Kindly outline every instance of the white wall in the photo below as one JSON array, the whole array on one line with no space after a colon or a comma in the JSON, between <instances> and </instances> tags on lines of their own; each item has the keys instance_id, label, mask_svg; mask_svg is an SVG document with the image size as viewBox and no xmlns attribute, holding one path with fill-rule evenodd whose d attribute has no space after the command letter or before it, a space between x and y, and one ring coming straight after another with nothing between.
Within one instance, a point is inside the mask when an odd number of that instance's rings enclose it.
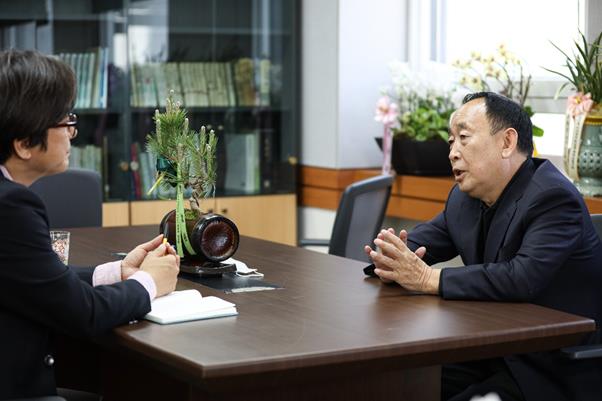
<instances>
[{"instance_id":1,"label":"white wall","mask_svg":"<svg viewBox=\"0 0 602 401\"><path fill-rule=\"evenodd\" d=\"M339 122L337 168L359 168L380 166L382 162L382 154L374 140L374 136L382 136L382 125L374 120L375 104L380 95L380 88L392 83L388 64L394 60L400 60L404 53L405 33L405 1L373 0L368 3L363 0L344 0L339 2L339 86L338 99L339 103L338 118Z\"/></svg>"},{"instance_id":2,"label":"white wall","mask_svg":"<svg viewBox=\"0 0 602 401\"><path fill-rule=\"evenodd\" d=\"M382 125L374 121L375 104L380 94L380 88L392 82L387 63L401 58L405 51L405 29L404 23L406 8L405 1L374 0L370 2L359 0L303 0L302 7L302 117L301 161L303 165L331 168L355 168L376 167L381 164L382 155L374 141L374 137L382 135Z\"/></svg>"},{"instance_id":3,"label":"white wall","mask_svg":"<svg viewBox=\"0 0 602 401\"><path fill-rule=\"evenodd\" d=\"M337 139L338 127L337 123L338 103L338 20L338 0L303 0L302 5L302 65L301 69L302 93L301 142L301 164L307 165L337 168Z\"/></svg>"},{"instance_id":4,"label":"white wall","mask_svg":"<svg viewBox=\"0 0 602 401\"><path fill-rule=\"evenodd\" d=\"M373 138L382 135L382 125L374 121L375 104L380 94L380 89L391 82L388 62L401 59L405 53L406 29L403 23L406 11L406 1L374 0L368 2L360 0L303 0L302 5L302 94L301 165L338 169L376 167L382 163L382 155ZM334 220L335 212L313 208L299 208L299 238L329 238Z\"/></svg>"}]
</instances>

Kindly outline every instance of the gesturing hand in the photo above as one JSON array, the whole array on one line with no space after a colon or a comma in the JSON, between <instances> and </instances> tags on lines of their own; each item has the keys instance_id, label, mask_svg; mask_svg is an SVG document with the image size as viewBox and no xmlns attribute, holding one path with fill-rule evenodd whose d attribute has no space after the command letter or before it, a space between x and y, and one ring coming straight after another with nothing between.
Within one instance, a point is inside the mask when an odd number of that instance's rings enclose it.
<instances>
[{"instance_id":1,"label":"gesturing hand","mask_svg":"<svg viewBox=\"0 0 602 401\"><path fill-rule=\"evenodd\" d=\"M400 230L399 237L407 247L407 240L408 234L406 230ZM423 258L426 252L426 247L419 247L414 253L421 259ZM388 270L388 267L377 262L373 260L376 268L383 270ZM373 250L370 246L366 245L364 249L367 255L370 256ZM394 280L387 279L381 276L378 277L384 282L389 283L394 282ZM377 239L384 240L384 235L382 231L377 234ZM388 228L387 231L394 235L395 235L395 230L392 228Z\"/></svg>"},{"instance_id":2,"label":"gesturing hand","mask_svg":"<svg viewBox=\"0 0 602 401\"><path fill-rule=\"evenodd\" d=\"M375 273L382 279L391 280L396 282L408 290L434 294L438 293L439 279L439 270L432 269L421 260L427 250L422 246L414 253L406 246L407 234L403 230L398 238L391 229L389 230L382 230L374 241L374 244L380 248L380 253L370 249L369 255L374 262L376 268Z\"/></svg>"}]
</instances>

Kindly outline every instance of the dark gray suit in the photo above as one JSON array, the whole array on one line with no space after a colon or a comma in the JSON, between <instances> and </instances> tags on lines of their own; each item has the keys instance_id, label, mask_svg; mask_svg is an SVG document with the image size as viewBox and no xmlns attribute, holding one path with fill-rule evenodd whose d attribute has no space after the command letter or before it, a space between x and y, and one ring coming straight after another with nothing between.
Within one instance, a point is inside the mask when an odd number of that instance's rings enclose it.
<instances>
[{"instance_id":1,"label":"dark gray suit","mask_svg":"<svg viewBox=\"0 0 602 401\"><path fill-rule=\"evenodd\" d=\"M439 294L446 299L528 302L595 319L599 330L583 339L583 344L601 343L600 324L602 320L602 245L592 223L582 197L570 182L547 160L533 159L534 167L521 174L504 195L491 224L482 259L477 248L480 226L480 201L461 192L456 185L450 193L444 212L425 224L420 225L409 234L408 245L413 251L422 245L427 247L425 261L429 264L445 261L460 255L466 267L442 269ZM602 396L602 359L583 361L570 361L556 351L506 357L505 361L528 401L542 400L599 400Z\"/></svg>"}]
</instances>

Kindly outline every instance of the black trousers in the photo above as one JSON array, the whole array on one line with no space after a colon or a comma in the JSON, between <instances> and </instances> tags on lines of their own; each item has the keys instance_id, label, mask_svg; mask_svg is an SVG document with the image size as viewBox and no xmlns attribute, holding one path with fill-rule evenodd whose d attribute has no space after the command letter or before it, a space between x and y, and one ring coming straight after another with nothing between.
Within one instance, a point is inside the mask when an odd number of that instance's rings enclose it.
<instances>
[{"instance_id":1,"label":"black trousers","mask_svg":"<svg viewBox=\"0 0 602 401\"><path fill-rule=\"evenodd\" d=\"M446 365L442 366L442 390L441 401L468 401L475 396L483 396L494 391L503 401L525 401L521 391L504 361L500 358L485 360Z\"/></svg>"}]
</instances>

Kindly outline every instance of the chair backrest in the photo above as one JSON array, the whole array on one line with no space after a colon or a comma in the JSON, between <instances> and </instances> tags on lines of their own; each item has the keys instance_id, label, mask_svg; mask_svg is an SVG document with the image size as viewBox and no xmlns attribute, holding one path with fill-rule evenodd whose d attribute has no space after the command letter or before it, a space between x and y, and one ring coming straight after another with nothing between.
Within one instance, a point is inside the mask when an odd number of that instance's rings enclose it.
<instances>
[{"instance_id":1,"label":"chair backrest","mask_svg":"<svg viewBox=\"0 0 602 401\"><path fill-rule=\"evenodd\" d=\"M597 233L601 240L602 240L602 214L592 214L591 217L593 223Z\"/></svg>"},{"instance_id":2,"label":"chair backrest","mask_svg":"<svg viewBox=\"0 0 602 401\"><path fill-rule=\"evenodd\" d=\"M331 254L368 262L369 258L363 251L364 245L370 245L380 229L384 218L390 195L394 177L387 175L382 175L354 183L347 187L342 195L335 219L329 246L329 253Z\"/></svg>"},{"instance_id":3,"label":"chair backrest","mask_svg":"<svg viewBox=\"0 0 602 401\"><path fill-rule=\"evenodd\" d=\"M62 173L41 178L29 187L30 189L40 197L46 206L50 229L74 227L100 227L102 223L102 191L100 174L91 170L72 168Z\"/></svg>"}]
</instances>

